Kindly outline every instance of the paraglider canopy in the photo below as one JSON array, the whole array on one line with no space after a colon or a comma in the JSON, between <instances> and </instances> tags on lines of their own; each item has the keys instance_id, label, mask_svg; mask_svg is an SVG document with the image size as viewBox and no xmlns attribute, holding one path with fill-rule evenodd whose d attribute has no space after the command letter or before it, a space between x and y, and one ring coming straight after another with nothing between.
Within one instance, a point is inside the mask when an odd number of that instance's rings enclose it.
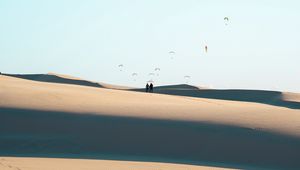
<instances>
[{"instance_id":1,"label":"paraglider canopy","mask_svg":"<svg viewBox=\"0 0 300 170\"><path fill-rule=\"evenodd\" d=\"M119 64L118 66L120 70L121 71L123 70L121 69L125 66L123 64Z\"/></svg>"},{"instance_id":2,"label":"paraglider canopy","mask_svg":"<svg viewBox=\"0 0 300 170\"><path fill-rule=\"evenodd\" d=\"M135 77L139 74L135 73L132 73L132 75L134 79L135 82L136 80L136 78Z\"/></svg>"},{"instance_id":3,"label":"paraglider canopy","mask_svg":"<svg viewBox=\"0 0 300 170\"><path fill-rule=\"evenodd\" d=\"M186 81L187 84L188 82L191 77L189 75L185 75L184 77Z\"/></svg>"},{"instance_id":4,"label":"paraglider canopy","mask_svg":"<svg viewBox=\"0 0 300 170\"><path fill-rule=\"evenodd\" d=\"M155 68L156 75L159 76L160 68L156 67L158 68Z\"/></svg>"},{"instance_id":5,"label":"paraglider canopy","mask_svg":"<svg viewBox=\"0 0 300 170\"><path fill-rule=\"evenodd\" d=\"M171 58L172 60L175 54L175 52L174 51L170 51L169 53L171 56Z\"/></svg>"},{"instance_id":6,"label":"paraglider canopy","mask_svg":"<svg viewBox=\"0 0 300 170\"><path fill-rule=\"evenodd\" d=\"M228 17L224 17L225 25L228 25L229 19Z\"/></svg>"},{"instance_id":7,"label":"paraglider canopy","mask_svg":"<svg viewBox=\"0 0 300 170\"><path fill-rule=\"evenodd\" d=\"M150 73L147 75L152 76L156 75L154 74L156 73Z\"/></svg>"}]
</instances>

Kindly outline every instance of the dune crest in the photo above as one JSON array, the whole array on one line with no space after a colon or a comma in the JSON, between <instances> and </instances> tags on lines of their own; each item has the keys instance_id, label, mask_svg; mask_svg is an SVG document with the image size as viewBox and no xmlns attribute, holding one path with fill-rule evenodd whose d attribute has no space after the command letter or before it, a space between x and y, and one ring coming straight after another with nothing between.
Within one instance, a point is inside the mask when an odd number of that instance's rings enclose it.
<instances>
[{"instance_id":1,"label":"dune crest","mask_svg":"<svg viewBox=\"0 0 300 170\"><path fill-rule=\"evenodd\" d=\"M216 89L208 89L189 85L185 84L180 85L160 86L155 88L155 93L182 96L202 98L213 99L227 100L236 101L250 102L266 104L294 109L300 109L300 94L294 93L285 93L277 91L255 90L231 89L220 90ZM143 89L134 89L134 91L143 91Z\"/></svg>"},{"instance_id":2,"label":"dune crest","mask_svg":"<svg viewBox=\"0 0 300 170\"><path fill-rule=\"evenodd\" d=\"M300 94L296 93L282 92L277 91L257 90L230 89L221 90L205 88L184 84L180 84L178 85L173 85L161 86L155 87L155 93L172 95L192 97L214 99L227 100L249 102L261 103L266 104L294 109L300 109ZM71 76L53 73L46 74L3 74L5 75L29 80L54 83L69 84L85 86L98 87L102 88L124 90L137 91L144 92L144 89L137 89L130 87L121 86L108 84L104 83L99 83L85 80Z\"/></svg>"}]
</instances>

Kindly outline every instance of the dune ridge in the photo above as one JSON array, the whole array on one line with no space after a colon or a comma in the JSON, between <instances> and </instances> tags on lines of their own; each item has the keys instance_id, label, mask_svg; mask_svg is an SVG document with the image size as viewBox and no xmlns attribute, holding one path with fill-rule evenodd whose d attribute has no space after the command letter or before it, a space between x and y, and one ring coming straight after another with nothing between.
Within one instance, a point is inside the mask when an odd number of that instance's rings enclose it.
<instances>
[{"instance_id":1,"label":"dune ridge","mask_svg":"<svg viewBox=\"0 0 300 170\"><path fill-rule=\"evenodd\" d=\"M295 109L300 109L300 94L295 93L275 91L259 90L230 89L218 90L220 89L210 89L184 84L179 85L175 85L161 86L155 87L155 93L172 95L203 98L214 99L226 100L239 101L260 103L290 108ZM52 73L47 74L3 74L5 75L29 80L45 82L58 83L86 86L105 88L111 89L126 90L144 92L144 89L128 87L108 84L104 83L100 83L84 80L75 77Z\"/></svg>"},{"instance_id":2,"label":"dune ridge","mask_svg":"<svg viewBox=\"0 0 300 170\"><path fill-rule=\"evenodd\" d=\"M155 88L155 93L182 96L195 97L213 99L229 100L236 101L240 101L260 103L290 108L295 109L300 109L300 95L296 93L285 93L277 91L257 90L232 89L226 89L222 90L216 89L202 89L202 88L185 84L180 85L160 86ZM133 89L136 91L143 91L143 89Z\"/></svg>"},{"instance_id":3,"label":"dune ridge","mask_svg":"<svg viewBox=\"0 0 300 170\"><path fill-rule=\"evenodd\" d=\"M47 74L4 74L2 75L9 76L24 79L29 80L42 82L55 83L68 84L84 86L96 87L114 89L130 89L130 87L121 86L117 85L113 85L105 83L100 83L86 80L80 79L80 78L67 75L60 74L54 73L49 73Z\"/></svg>"}]
</instances>

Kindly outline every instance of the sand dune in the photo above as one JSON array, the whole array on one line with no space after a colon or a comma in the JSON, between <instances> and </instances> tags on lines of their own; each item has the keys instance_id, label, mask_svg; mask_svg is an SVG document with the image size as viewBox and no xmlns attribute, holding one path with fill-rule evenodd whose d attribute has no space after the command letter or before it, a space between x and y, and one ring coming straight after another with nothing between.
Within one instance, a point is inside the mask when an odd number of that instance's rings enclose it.
<instances>
[{"instance_id":1,"label":"sand dune","mask_svg":"<svg viewBox=\"0 0 300 170\"><path fill-rule=\"evenodd\" d=\"M277 91L255 90L231 89L226 90L208 89L203 89L198 87L182 84L184 85L161 86L155 88L155 93L174 95L205 98L226 100L241 101L260 103L267 104L284 107L296 109L300 109L300 95L295 93L284 93ZM136 91L145 91L142 89L133 89Z\"/></svg>"},{"instance_id":2,"label":"sand dune","mask_svg":"<svg viewBox=\"0 0 300 170\"><path fill-rule=\"evenodd\" d=\"M74 77L60 75L52 74L3 74L3 75L20 78L29 80L45 82L57 83L70 84L87 86L96 87L102 87L101 85L97 83L84 80L79 79Z\"/></svg>"},{"instance_id":3,"label":"sand dune","mask_svg":"<svg viewBox=\"0 0 300 170\"><path fill-rule=\"evenodd\" d=\"M285 92L284 94L283 92L283 100L287 101L296 102L300 103L300 94L296 93Z\"/></svg>"},{"instance_id":4,"label":"sand dune","mask_svg":"<svg viewBox=\"0 0 300 170\"><path fill-rule=\"evenodd\" d=\"M99 87L113 89L130 89L130 87L121 86L108 84L106 83L101 83L90 81L85 80L75 77L67 75L53 73L49 73L47 74L4 74L2 75L13 77L30 80L43 82L54 83L68 84L86 86L95 87Z\"/></svg>"},{"instance_id":5,"label":"sand dune","mask_svg":"<svg viewBox=\"0 0 300 170\"><path fill-rule=\"evenodd\" d=\"M300 94L295 93L281 92L277 91L255 90L231 89L223 90L209 89L184 84L180 85L176 85L164 86L155 87L155 93L181 96L196 97L214 99L240 101L253 102L267 104L284 107L296 109L300 109ZM79 85L84 86L99 87L111 89L127 90L138 91L144 92L144 89L135 89L131 87L120 86L83 80L82 79L66 75L51 73L47 74L5 74L3 75L10 76L30 80L45 82L57 83Z\"/></svg>"},{"instance_id":6,"label":"sand dune","mask_svg":"<svg viewBox=\"0 0 300 170\"><path fill-rule=\"evenodd\" d=\"M160 169L167 170L211 170L212 167L202 166L185 165L166 163L144 162L123 161L101 160L72 159L43 158L26 158L4 157L0 158L0 169L3 170L58 170L56 169L63 170L69 169L72 170L108 170L112 169L121 170L162 170ZM224 168L220 168L214 167L212 168L216 170L226 169Z\"/></svg>"},{"instance_id":7,"label":"sand dune","mask_svg":"<svg viewBox=\"0 0 300 170\"><path fill-rule=\"evenodd\" d=\"M157 94L150 94L131 91L124 91L78 85L41 82L10 77L1 75L0 81L0 156L20 156L80 158L107 159L114 160L181 163L200 165L206 165L235 168L246 168L299 169L300 145L300 110L275 106L258 101L245 102L202 98L201 96L186 97L191 96L187 86L175 86L176 96L171 95ZM288 100L297 101L297 95L293 94ZM168 94L168 89L156 89L158 93L162 91Z\"/></svg>"}]
</instances>

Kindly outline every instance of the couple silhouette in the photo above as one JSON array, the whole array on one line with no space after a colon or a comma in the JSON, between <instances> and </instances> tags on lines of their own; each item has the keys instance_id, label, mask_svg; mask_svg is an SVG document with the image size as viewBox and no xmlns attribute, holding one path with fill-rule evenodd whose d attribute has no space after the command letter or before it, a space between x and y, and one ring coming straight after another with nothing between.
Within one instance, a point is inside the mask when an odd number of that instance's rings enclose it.
<instances>
[{"instance_id":1,"label":"couple silhouette","mask_svg":"<svg viewBox=\"0 0 300 170\"><path fill-rule=\"evenodd\" d=\"M149 86L149 83L147 83L146 86L146 92L153 92L153 84L151 82Z\"/></svg>"}]
</instances>

